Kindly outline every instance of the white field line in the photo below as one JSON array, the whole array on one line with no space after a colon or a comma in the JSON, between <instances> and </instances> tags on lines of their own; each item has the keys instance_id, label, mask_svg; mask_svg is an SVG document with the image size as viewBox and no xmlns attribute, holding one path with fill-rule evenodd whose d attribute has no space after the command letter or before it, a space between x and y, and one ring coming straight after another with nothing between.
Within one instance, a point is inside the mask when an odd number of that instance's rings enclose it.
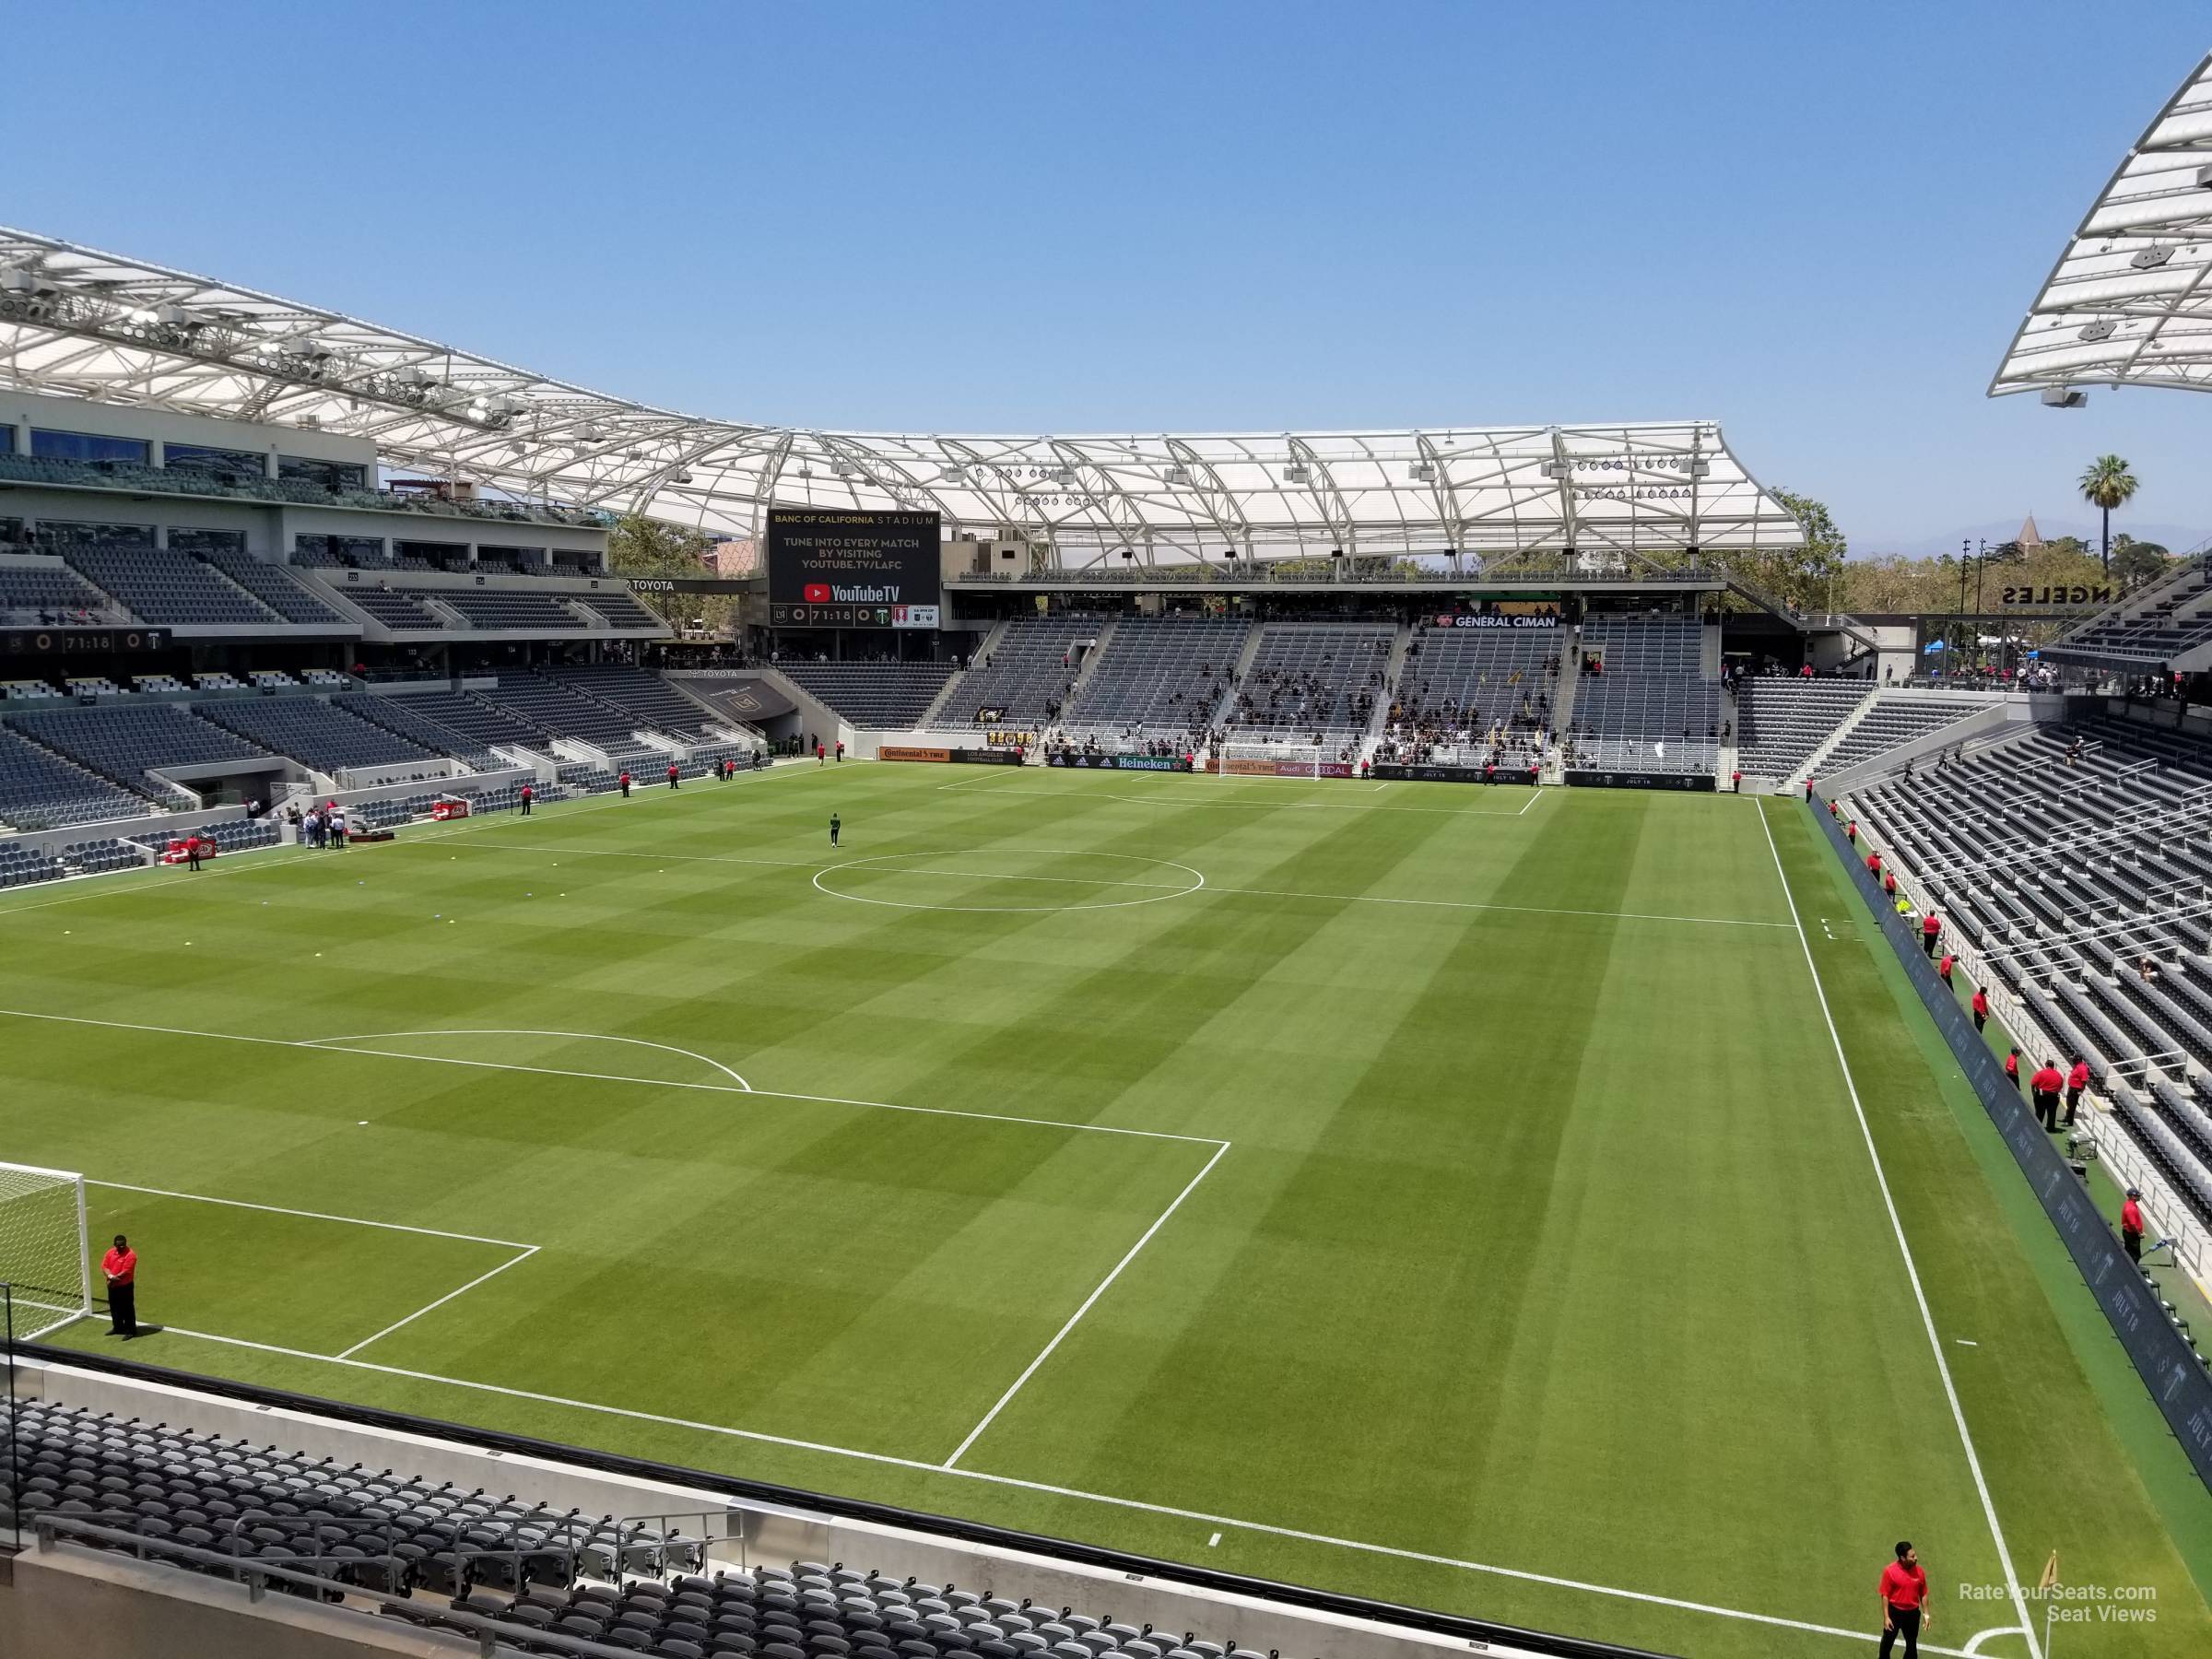
<instances>
[{"instance_id":1,"label":"white field line","mask_svg":"<svg viewBox=\"0 0 2212 1659\"><path fill-rule=\"evenodd\" d=\"M333 1039L290 1040L73 1016L0 1008L0 1018L15 1018L334 1053L339 1053L702 1092L840 1105L870 1110L965 1119L1186 1143L1218 1147L1227 1144L1218 1137L1021 1115L888 1102L704 1082L686 1081L428 1055L350 1046L326 1046Z\"/></svg>"},{"instance_id":2,"label":"white field line","mask_svg":"<svg viewBox=\"0 0 2212 1659\"><path fill-rule=\"evenodd\" d=\"M1223 1141L1197 1172L1095 1288L947 1457L941 1467L951 1470L1123 1273L1230 1149L1230 1143Z\"/></svg>"},{"instance_id":3,"label":"white field line","mask_svg":"<svg viewBox=\"0 0 2212 1659\"><path fill-rule=\"evenodd\" d=\"M1197 889L1173 884L1120 880L1022 875L1007 873L917 868L880 870L877 874L955 878L1141 888L1176 892L1194 891ZM925 853L877 855L879 859L931 856ZM878 860L857 861L873 864ZM853 864L837 867L851 868Z\"/></svg>"},{"instance_id":4,"label":"white field line","mask_svg":"<svg viewBox=\"0 0 2212 1659\"><path fill-rule=\"evenodd\" d=\"M751 1093L751 1085L731 1067L695 1052L674 1045L629 1037L549 1030L484 1028L373 1032L350 1036L338 1036L300 1041L299 1047L346 1047L359 1042L422 1037L522 1035L623 1043L658 1050L692 1059L727 1077L742 1089Z\"/></svg>"},{"instance_id":5,"label":"white field line","mask_svg":"<svg viewBox=\"0 0 2212 1659\"><path fill-rule=\"evenodd\" d=\"M536 1254L539 1245L410 1224L402 1224L335 1214L88 1178L86 1185L179 1200L474 1243L494 1245L516 1253L499 1265L331 1358L347 1360L365 1347Z\"/></svg>"},{"instance_id":6,"label":"white field line","mask_svg":"<svg viewBox=\"0 0 2212 1659\"><path fill-rule=\"evenodd\" d=\"M534 1252L539 1247L513 1241L416 1225L394 1223L354 1217L239 1200L117 1182L86 1179L88 1186L307 1218L489 1245L524 1252Z\"/></svg>"},{"instance_id":7,"label":"white field line","mask_svg":"<svg viewBox=\"0 0 2212 1659\"><path fill-rule=\"evenodd\" d=\"M518 1253L473 1279L400 1319L375 1334L347 1348L334 1358L340 1360L349 1359L362 1349L466 1293L537 1253L539 1246L524 1246Z\"/></svg>"},{"instance_id":8,"label":"white field line","mask_svg":"<svg viewBox=\"0 0 2212 1659\"><path fill-rule=\"evenodd\" d=\"M1875 1640L1866 1632L1520 1569L1455 1558L1006 1476L708 1422L448 1376L356 1359L340 1359L268 1344L168 1326L164 1334L299 1359L317 1361L411 1381L543 1404L594 1414L839 1457L1183 1520L1421 1564L1761 1625L1864 1641ZM1921 1651L1968 1659L1963 1651L1923 1642Z\"/></svg>"},{"instance_id":9,"label":"white field line","mask_svg":"<svg viewBox=\"0 0 2212 1659\"><path fill-rule=\"evenodd\" d=\"M1758 808L1760 825L1794 923L1808 971L1846 1089L1870 1159L1877 1187L1909 1278L1923 1326L1994 1544L2004 1571L2012 1604L2033 1659L2040 1652L2022 1591L2005 1540L1995 1508L1942 1347L1922 1282L1828 1000L1763 806Z\"/></svg>"}]
</instances>

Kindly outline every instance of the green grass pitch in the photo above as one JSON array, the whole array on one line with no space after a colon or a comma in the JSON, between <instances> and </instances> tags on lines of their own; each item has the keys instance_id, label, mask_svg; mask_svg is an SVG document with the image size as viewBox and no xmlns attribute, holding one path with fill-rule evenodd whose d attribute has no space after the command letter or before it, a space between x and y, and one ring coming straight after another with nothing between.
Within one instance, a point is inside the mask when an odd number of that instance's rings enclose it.
<instances>
[{"instance_id":1,"label":"green grass pitch","mask_svg":"<svg viewBox=\"0 0 2212 1659\"><path fill-rule=\"evenodd\" d=\"M1939 1649L2013 1621L2006 1571L2031 1587L2055 1548L2064 1583L2145 1588L2151 1621L2062 1626L2057 1653L2200 1655L2212 1650L2212 1512L2162 1426L1794 801L848 763L406 832L397 843L17 892L0 914L0 1157L87 1172L95 1238L127 1229L142 1252L140 1359L1686 1654L1848 1654L1864 1647L1888 1546L1910 1535L1932 1570Z\"/></svg>"}]
</instances>

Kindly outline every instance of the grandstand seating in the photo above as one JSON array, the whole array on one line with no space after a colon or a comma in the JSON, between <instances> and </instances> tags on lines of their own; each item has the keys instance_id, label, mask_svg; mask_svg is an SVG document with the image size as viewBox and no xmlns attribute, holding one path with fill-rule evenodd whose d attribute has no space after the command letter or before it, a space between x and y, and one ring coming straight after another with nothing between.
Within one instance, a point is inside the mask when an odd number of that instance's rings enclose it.
<instances>
[{"instance_id":1,"label":"grandstand seating","mask_svg":"<svg viewBox=\"0 0 2212 1659\"><path fill-rule=\"evenodd\" d=\"M204 556L206 562L287 621L300 625L332 627L342 625L342 619L279 566L261 560L243 551L210 551Z\"/></svg>"},{"instance_id":2,"label":"grandstand seating","mask_svg":"<svg viewBox=\"0 0 2212 1659\"><path fill-rule=\"evenodd\" d=\"M517 713L465 693L426 692L377 700L406 713L423 717L462 735L480 755L494 744L517 744L542 749L547 735L539 726ZM382 712L370 717L420 742L423 738L392 723ZM350 699L344 705L352 709Z\"/></svg>"},{"instance_id":3,"label":"grandstand seating","mask_svg":"<svg viewBox=\"0 0 2212 1659\"><path fill-rule=\"evenodd\" d=\"M432 709L419 706L429 694L387 697L371 693L341 693L330 700L334 707L378 725L428 749L458 759L476 770L494 763L487 744L518 739L502 736L485 739L439 719Z\"/></svg>"},{"instance_id":4,"label":"grandstand seating","mask_svg":"<svg viewBox=\"0 0 2212 1659\"><path fill-rule=\"evenodd\" d=\"M349 586L342 590L347 601L385 628L395 630L443 629L447 625L439 616L426 609L406 594L382 588Z\"/></svg>"},{"instance_id":5,"label":"grandstand seating","mask_svg":"<svg viewBox=\"0 0 2212 1659\"><path fill-rule=\"evenodd\" d=\"M1196 744L1209 732L1252 629L1249 620L1181 617L1157 618L1132 617L1120 619L1097 665L1060 719L1071 735L1091 735L1105 739L1130 731Z\"/></svg>"},{"instance_id":6,"label":"grandstand seating","mask_svg":"<svg viewBox=\"0 0 2212 1659\"><path fill-rule=\"evenodd\" d=\"M1947 765L1921 764L1910 780L1895 772L1856 789L1843 802L1871 840L1891 853L1912 898L1930 903L2025 1009L2035 1029L2014 1030L2027 1062L2085 1056L2126 1135L2206 1222L2212 1222L2212 920L2200 897L2212 877L2212 854L2201 846L2212 811L2212 752L2196 740L2124 722L2095 719L2065 726L2047 725L1979 748Z\"/></svg>"},{"instance_id":7,"label":"grandstand seating","mask_svg":"<svg viewBox=\"0 0 2212 1659\"><path fill-rule=\"evenodd\" d=\"M666 624L662 618L626 593L609 590L574 594L570 596L573 603L585 606L604 620L608 627L619 629L648 629L666 631ZM572 576L585 574L581 571L564 571L557 573Z\"/></svg>"},{"instance_id":8,"label":"grandstand seating","mask_svg":"<svg viewBox=\"0 0 2212 1659\"><path fill-rule=\"evenodd\" d=\"M233 700L196 705L194 713L274 753L286 755L318 771L333 774L346 768L392 765L439 759L429 748L314 697L295 696Z\"/></svg>"},{"instance_id":9,"label":"grandstand seating","mask_svg":"<svg viewBox=\"0 0 2212 1659\"><path fill-rule=\"evenodd\" d=\"M1814 753L1857 709L1872 688L1865 681L1766 677L1739 680L1736 691L1738 768L1748 776L1783 781L1796 775Z\"/></svg>"},{"instance_id":10,"label":"grandstand seating","mask_svg":"<svg viewBox=\"0 0 2212 1659\"><path fill-rule=\"evenodd\" d=\"M237 818L197 826L197 833L215 841L221 853L229 853L276 845L282 840L275 818L265 817L258 819Z\"/></svg>"},{"instance_id":11,"label":"grandstand seating","mask_svg":"<svg viewBox=\"0 0 2212 1659\"><path fill-rule=\"evenodd\" d=\"M557 681L532 674L502 675L497 687L481 689L475 695L551 736L576 739L614 754L635 755L648 748L633 735L639 724L634 716Z\"/></svg>"},{"instance_id":12,"label":"grandstand seating","mask_svg":"<svg viewBox=\"0 0 2212 1659\"><path fill-rule=\"evenodd\" d=\"M1384 695L1381 682L1396 635L1394 625L1364 623L1273 623L1265 625L1256 653L1221 720L1231 739L1314 741L1339 747L1358 738L1368 724L1372 702Z\"/></svg>"},{"instance_id":13,"label":"grandstand seating","mask_svg":"<svg viewBox=\"0 0 2212 1659\"><path fill-rule=\"evenodd\" d=\"M1077 674L1071 653L1080 641L1096 637L1103 624L1095 618L1054 615L1011 623L987 655L965 673L953 694L955 701L946 709L943 724L1041 728L1053 718ZM982 711L998 711L996 718L982 718Z\"/></svg>"},{"instance_id":14,"label":"grandstand seating","mask_svg":"<svg viewBox=\"0 0 2212 1659\"><path fill-rule=\"evenodd\" d=\"M553 595L514 590L465 587L439 587L394 590L417 601L433 599L457 612L472 629L577 630L588 626Z\"/></svg>"},{"instance_id":15,"label":"grandstand seating","mask_svg":"<svg viewBox=\"0 0 2212 1659\"><path fill-rule=\"evenodd\" d=\"M1823 770L1836 775L1900 747L1928 736L1990 706L1986 699L1914 697L1888 692L1877 694L1875 703L1823 761Z\"/></svg>"},{"instance_id":16,"label":"grandstand seating","mask_svg":"<svg viewBox=\"0 0 2212 1659\"><path fill-rule=\"evenodd\" d=\"M2180 567L2173 576L2124 600L2045 649L2045 656L2060 661L2085 660L2105 664L2136 664L2146 670L2212 641L2212 560L2200 559Z\"/></svg>"},{"instance_id":17,"label":"grandstand seating","mask_svg":"<svg viewBox=\"0 0 2212 1659\"><path fill-rule=\"evenodd\" d=\"M549 667L540 671L547 678L625 712L635 725L690 741L705 735L705 726L715 715L657 675L624 664Z\"/></svg>"},{"instance_id":18,"label":"grandstand seating","mask_svg":"<svg viewBox=\"0 0 2212 1659\"><path fill-rule=\"evenodd\" d=\"M31 679L0 681L0 701L32 701L61 700L62 693L48 681Z\"/></svg>"},{"instance_id":19,"label":"grandstand seating","mask_svg":"<svg viewBox=\"0 0 2212 1659\"><path fill-rule=\"evenodd\" d=\"M80 575L122 604L142 621L167 626L225 626L259 628L281 625L285 618L223 578L203 561L185 553L149 547L88 544L63 548L63 557Z\"/></svg>"},{"instance_id":20,"label":"grandstand seating","mask_svg":"<svg viewBox=\"0 0 2212 1659\"><path fill-rule=\"evenodd\" d=\"M1597 613L1585 620L1580 644L1585 657L1602 657L1603 673L1584 669L1572 711L1574 765L1597 769L1696 774L1717 771L1721 720L1719 682L1701 674L1702 624L1695 616Z\"/></svg>"},{"instance_id":21,"label":"grandstand seating","mask_svg":"<svg viewBox=\"0 0 2212 1659\"><path fill-rule=\"evenodd\" d=\"M151 806L142 795L124 791L92 772L0 726L0 820L20 829L44 828L147 814Z\"/></svg>"},{"instance_id":22,"label":"grandstand seating","mask_svg":"<svg viewBox=\"0 0 2212 1659\"><path fill-rule=\"evenodd\" d=\"M181 705L161 703L85 709L44 710L9 713L6 723L22 735L127 788L168 798L146 774L152 768L267 759L264 751L231 733L198 719Z\"/></svg>"},{"instance_id":23,"label":"grandstand seating","mask_svg":"<svg viewBox=\"0 0 2212 1659\"><path fill-rule=\"evenodd\" d=\"M94 620L112 619L122 614L110 599L65 565L26 561L0 560L0 620L26 624L76 618L78 612Z\"/></svg>"},{"instance_id":24,"label":"grandstand seating","mask_svg":"<svg viewBox=\"0 0 2212 1659\"><path fill-rule=\"evenodd\" d=\"M134 843L114 837L65 844L60 852L63 863L83 873L95 874L140 867L147 862L145 850Z\"/></svg>"},{"instance_id":25,"label":"grandstand seating","mask_svg":"<svg viewBox=\"0 0 2212 1659\"><path fill-rule=\"evenodd\" d=\"M855 727L889 730L911 729L920 723L955 671L954 665L932 662L821 663L782 661L775 665L779 670ZM1052 655L1051 666L1055 677L1059 673L1056 650Z\"/></svg>"},{"instance_id":26,"label":"grandstand seating","mask_svg":"<svg viewBox=\"0 0 2212 1659\"><path fill-rule=\"evenodd\" d=\"M1562 629L1443 628L1417 629L1401 674L1384 738L1394 758L1459 764L1493 756L1539 755L1552 723L1559 662L1570 636Z\"/></svg>"},{"instance_id":27,"label":"grandstand seating","mask_svg":"<svg viewBox=\"0 0 2212 1659\"><path fill-rule=\"evenodd\" d=\"M273 1579L271 1587L477 1637L483 1651L559 1653L561 1639L665 1659L1224 1659L1235 1646L1117 1621L1112 1617L823 1562L716 1568L708 1542L667 1524L539 1506L522 1494L500 1495L135 1418L127 1420L63 1402L26 1398L12 1406L15 1458L0 1465L0 1520L34 1528L43 1517L63 1540L207 1572L256 1563L319 1580L312 1587Z\"/></svg>"},{"instance_id":28,"label":"grandstand seating","mask_svg":"<svg viewBox=\"0 0 2212 1659\"><path fill-rule=\"evenodd\" d=\"M33 851L14 841L0 841L0 888L24 885L59 878L65 873L60 862L51 855Z\"/></svg>"}]
</instances>

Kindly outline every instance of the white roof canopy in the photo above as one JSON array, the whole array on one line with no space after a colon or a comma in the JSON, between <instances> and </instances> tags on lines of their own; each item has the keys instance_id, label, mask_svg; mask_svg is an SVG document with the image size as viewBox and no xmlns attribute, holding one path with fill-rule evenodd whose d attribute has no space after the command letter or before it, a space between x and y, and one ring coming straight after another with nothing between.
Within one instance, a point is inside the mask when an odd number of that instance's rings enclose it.
<instances>
[{"instance_id":1,"label":"white roof canopy","mask_svg":"<svg viewBox=\"0 0 2212 1659\"><path fill-rule=\"evenodd\" d=\"M2212 55L2197 65L2126 156L2066 245L1988 388L1992 395L2057 386L2140 384L2212 391Z\"/></svg>"},{"instance_id":2,"label":"white roof canopy","mask_svg":"<svg viewBox=\"0 0 2212 1659\"><path fill-rule=\"evenodd\" d=\"M693 418L584 389L332 312L0 227L0 385L369 438L393 470L472 482L498 492L616 512L638 511L718 533L752 534L767 504L935 510L967 534L1044 542L1071 564L1130 548L1159 559L1325 553L1602 551L1794 547L1800 526L1739 465L1713 421L1228 435L957 436L832 431Z\"/></svg>"}]
</instances>

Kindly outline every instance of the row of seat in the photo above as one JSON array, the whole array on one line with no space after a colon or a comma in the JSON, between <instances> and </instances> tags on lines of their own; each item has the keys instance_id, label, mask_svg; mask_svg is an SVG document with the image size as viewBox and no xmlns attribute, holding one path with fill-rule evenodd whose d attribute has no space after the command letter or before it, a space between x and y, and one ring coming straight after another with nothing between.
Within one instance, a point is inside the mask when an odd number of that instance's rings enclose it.
<instances>
[{"instance_id":1,"label":"row of seat","mask_svg":"<svg viewBox=\"0 0 2212 1659\"><path fill-rule=\"evenodd\" d=\"M293 1571L316 1581L312 1590L277 1581L281 1590L459 1632L525 1653L561 1653L563 1638L672 1659L1230 1659L1235 1644L1030 1601L816 1560L712 1571L708 1542L665 1524L535 1504L525 1494L466 1489L414 1477L39 1400L0 1406L15 1455L0 1464L0 1524L50 1525L62 1539L202 1571L233 1574L251 1564Z\"/></svg>"},{"instance_id":2,"label":"row of seat","mask_svg":"<svg viewBox=\"0 0 2212 1659\"><path fill-rule=\"evenodd\" d=\"M778 669L853 726L864 729L903 730L918 726L957 668L952 664L937 662L813 663L788 659L776 664Z\"/></svg>"}]
</instances>

